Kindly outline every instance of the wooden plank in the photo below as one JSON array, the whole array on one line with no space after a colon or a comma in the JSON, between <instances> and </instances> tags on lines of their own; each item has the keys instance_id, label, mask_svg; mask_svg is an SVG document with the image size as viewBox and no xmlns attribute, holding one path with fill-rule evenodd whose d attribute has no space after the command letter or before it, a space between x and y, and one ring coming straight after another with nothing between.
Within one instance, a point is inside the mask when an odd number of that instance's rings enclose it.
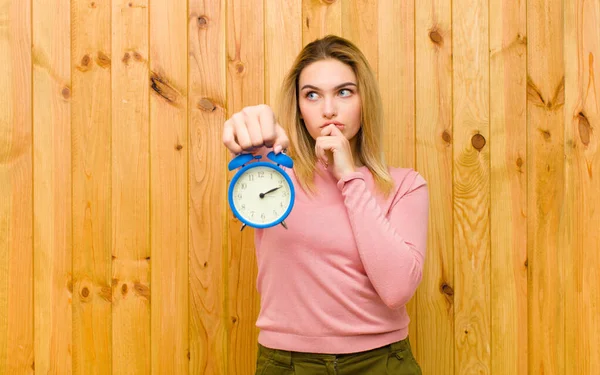
<instances>
[{"instance_id":1,"label":"wooden plank","mask_svg":"<svg viewBox=\"0 0 600 375\"><path fill-rule=\"evenodd\" d=\"M303 46L317 39L330 34L342 36L342 1L334 0L302 0L302 8Z\"/></svg>"},{"instance_id":2,"label":"wooden plank","mask_svg":"<svg viewBox=\"0 0 600 375\"><path fill-rule=\"evenodd\" d=\"M149 374L151 358L150 345L150 302L148 293L150 276L149 211L149 118L148 55L148 0L112 0L112 54L115 60L112 73L112 161L112 222L113 296L112 329L113 359L112 370L114 374Z\"/></svg>"},{"instance_id":3,"label":"wooden plank","mask_svg":"<svg viewBox=\"0 0 600 375\"><path fill-rule=\"evenodd\" d=\"M275 110L280 88L286 75L291 67L296 57L302 48L302 0L290 0L283 2L274 2L265 7L265 77L266 103Z\"/></svg>"},{"instance_id":4,"label":"wooden plank","mask_svg":"<svg viewBox=\"0 0 600 375\"><path fill-rule=\"evenodd\" d=\"M600 3L580 0L568 7L564 6L565 28L564 44L565 52L565 146L566 162L565 185L565 207L563 211L561 228L567 229L564 242L570 246L560 246L568 255L564 264L565 280L565 375L590 375L600 373L600 341L600 272L600 258L598 254L600 239L598 232L600 225L600 183L596 175L600 169L599 144L597 130L600 123L600 67Z\"/></svg>"},{"instance_id":5,"label":"wooden plank","mask_svg":"<svg viewBox=\"0 0 600 375\"><path fill-rule=\"evenodd\" d=\"M32 2L33 42L33 82L34 182L34 259L35 363L35 369L38 373L51 374L72 374L72 251L71 142L71 106L70 3L56 0L51 2L36 0Z\"/></svg>"},{"instance_id":6,"label":"wooden plank","mask_svg":"<svg viewBox=\"0 0 600 375\"><path fill-rule=\"evenodd\" d=\"M225 313L225 284L226 254L223 250L225 244L227 203L226 196L227 160L228 154L221 141L223 124L225 120L226 73L225 46L225 0L202 1L194 0L189 2L189 76L188 83L190 92L188 105L190 122L189 178L190 182L190 318L190 374L227 375L227 317Z\"/></svg>"},{"instance_id":7,"label":"wooden plank","mask_svg":"<svg viewBox=\"0 0 600 375\"><path fill-rule=\"evenodd\" d=\"M452 2L453 27L454 113L453 121L454 127L454 225L455 301L455 374L490 374L490 236L489 155L489 89L488 1L478 0L461 0Z\"/></svg>"},{"instance_id":8,"label":"wooden plank","mask_svg":"<svg viewBox=\"0 0 600 375\"><path fill-rule=\"evenodd\" d=\"M352 38L366 55L370 62L375 63L374 70L379 73L379 81L384 111L384 148L387 163L392 166L415 168L416 141L415 116L415 0L406 1L380 0L378 5L372 1L365 3L344 3L346 8L352 9L352 16L342 25L360 25L352 28ZM406 306L410 319L409 335L414 355L418 356L418 330L417 293ZM376 30L370 30L370 12L377 11ZM370 57L374 52L376 57ZM366 15L366 20L362 20Z\"/></svg>"},{"instance_id":9,"label":"wooden plank","mask_svg":"<svg viewBox=\"0 0 600 375\"><path fill-rule=\"evenodd\" d=\"M414 48L414 28L410 28L414 21L414 1L404 1L397 5L396 9L390 0L359 0L355 1L342 1L342 35L357 45L366 57L377 78L378 66L379 41L387 48L390 47L392 53L397 49L409 47L405 52L411 52ZM378 38L380 30L389 36L398 35L398 30L409 32L396 38L406 42L398 46L391 45L391 40L385 40ZM401 27L389 28L389 21L394 17L397 22L401 22ZM404 56L406 60L401 62L412 66L410 57L415 53L410 53ZM400 10L400 13L391 13L392 10ZM402 20L398 20L398 14ZM406 25L403 21L408 21ZM411 71L406 74L410 75Z\"/></svg>"},{"instance_id":10,"label":"wooden plank","mask_svg":"<svg viewBox=\"0 0 600 375\"><path fill-rule=\"evenodd\" d=\"M258 330L255 325L259 310L259 298L256 288L256 261L254 243L254 231L249 228L240 233L241 224L228 208L229 228L227 298L229 349L228 370L230 374L250 374L255 367ZM227 0L227 30L232 31L227 33L227 118L246 106L259 104L265 102L264 77L264 28L263 0ZM232 177L234 173L229 173L228 178Z\"/></svg>"},{"instance_id":11,"label":"wooden plank","mask_svg":"<svg viewBox=\"0 0 600 375\"><path fill-rule=\"evenodd\" d=\"M150 181L151 268L151 332L152 374L174 373L183 375L189 373L189 357L188 320L189 312L188 287L188 146L187 90L188 76L187 19L187 0L164 1L158 0L150 2L150 155L151 174Z\"/></svg>"},{"instance_id":12,"label":"wooden plank","mask_svg":"<svg viewBox=\"0 0 600 375\"><path fill-rule=\"evenodd\" d=\"M526 107L526 2L511 2L492 0L490 6L490 124L493 140L490 145L491 185L491 318L491 373L495 375L527 374L527 214L527 166Z\"/></svg>"},{"instance_id":13,"label":"wooden plank","mask_svg":"<svg viewBox=\"0 0 600 375\"><path fill-rule=\"evenodd\" d=\"M528 123L527 130L528 144L527 159L528 181L528 205L527 209L528 225L528 257L529 277L528 292L529 352L528 369L530 374L541 373L551 375L564 373L564 297L562 255L566 250L561 247L561 212L564 195L564 117L563 112L564 98L563 27L562 0L528 0L527 5L527 28L528 32L527 65L528 80L527 85L527 113Z\"/></svg>"},{"instance_id":14,"label":"wooden plank","mask_svg":"<svg viewBox=\"0 0 600 375\"><path fill-rule=\"evenodd\" d=\"M72 111L73 245L73 283L74 287L73 310L73 373L78 374L111 374L112 353L111 334L112 330L111 307L112 298L111 281L111 139L111 56L110 36L111 12L110 3L95 1L72 0L72 23L72 82L73 86Z\"/></svg>"},{"instance_id":15,"label":"wooden plank","mask_svg":"<svg viewBox=\"0 0 600 375\"><path fill-rule=\"evenodd\" d=\"M13 373L24 374L33 372L33 324L34 319L33 302L33 222L32 213L33 209L32 196L33 192L32 127L31 21L31 4L10 0L0 0L0 64L4 72L0 81L0 92L2 99L0 106L0 373Z\"/></svg>"},{"instance_id":16,"label":"wooden plank","mask_svg":"<svg viewBox=\"0 0 600 375\"><path fill-rule=\"evenodd\" d=\"M455 286L453 252L453 197L452 184L453 178L452 57L451 0L431 0L426 3L419 2L415 9L415 79L418 83L415 88L416 130L416 167L428 182L430 209L429 233L423 279L417 291L417 357L424 374L454 374L454 292ZM392 117L393 126L401 125ZM381 69L380 74L384 78L387 74ZM398 104L397 100L388 105Z\"/></svg>"}]
</instances>

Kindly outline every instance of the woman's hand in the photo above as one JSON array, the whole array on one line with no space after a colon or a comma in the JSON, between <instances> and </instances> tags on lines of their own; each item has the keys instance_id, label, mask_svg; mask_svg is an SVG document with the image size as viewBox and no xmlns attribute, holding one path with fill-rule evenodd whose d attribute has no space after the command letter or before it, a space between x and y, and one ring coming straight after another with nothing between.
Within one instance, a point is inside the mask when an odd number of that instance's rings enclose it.
<instances>
[{"instance_id":1,"label":"woman's hand","mask_svg":"<svg viewBox=\"0 0 600 375\"><path fill-rule=\"evenodd\" d=\"M285 149L289 146L289 140L283 128L276 122L274 114L271 108L267 105L248 106L236 113L229 119L225 122L223 132L223 143L229 149L231 153L235 155L244 152L251 152L259 148L264 147L273 148L274 153L278 153Z\"/></svg>"},{"instance_id":2,"label":"woman's hand","mask_svg":"<svg viewBox=\"0 0 600 375\"><path fill-rule=\"evenodd\" d=\"M338 180L350 173L355 172L355 166L351 147L349 142L339 129L333 123L323 128L321 132L321 136L316 139L315 152L318 160L327 167L331 166L333 175Z\"/></svg>"}]
</instances>

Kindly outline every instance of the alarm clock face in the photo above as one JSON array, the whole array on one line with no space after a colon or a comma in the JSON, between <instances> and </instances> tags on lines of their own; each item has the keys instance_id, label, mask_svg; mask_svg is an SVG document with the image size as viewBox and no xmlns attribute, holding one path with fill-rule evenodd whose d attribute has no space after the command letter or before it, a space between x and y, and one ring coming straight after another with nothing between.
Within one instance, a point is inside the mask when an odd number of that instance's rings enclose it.
<instances>
[{"instance_id":1,"label":"alarm clock face","mask_svg":"<svg viewBox=\"0 0 600 375\"><path fill-rule=\"evenodd\" d=\"M283 174L270 163L254 163L251 168L243 168L234 178L230 187L230 202L236 216L249 225L258 228L264 228L276 225L287 217L293 205L294 193L291 181L288 176Z\"/></svg>"}]
</instances>

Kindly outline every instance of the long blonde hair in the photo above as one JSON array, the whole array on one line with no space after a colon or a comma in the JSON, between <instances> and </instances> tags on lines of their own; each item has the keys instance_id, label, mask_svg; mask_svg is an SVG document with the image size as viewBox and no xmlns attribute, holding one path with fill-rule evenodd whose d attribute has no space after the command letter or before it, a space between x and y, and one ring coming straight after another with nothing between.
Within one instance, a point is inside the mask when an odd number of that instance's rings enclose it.
<instances>
[{"instance_id":1,"label":"long blonde hair","mask_svg":"<svg viewBox=\"0 0 600 375\"><path fill-rule=\"evenodd\" d=\"M285 78L280 93L277 113L279 122L285 129L290 139L290 147L289 154L294 160L294 167L295 173L302 188L309 193L314 193L314 176L317 159L314 151L315 141L308 132L301 118L298 103L298 84L300 73L309 65L320 60L335 59L351 67L357 78L358 91L361 98L361 126L357 136L357 153L361 163L369 169L373 176L377 190L387 197L393 188L393 181L385 163L382 143L383 131L383 109L377 81L364 55L354 44L347 40L337 36L329 35L316 40L306 45L297 57L292 67Z\"/></svg>"}]
</instances>

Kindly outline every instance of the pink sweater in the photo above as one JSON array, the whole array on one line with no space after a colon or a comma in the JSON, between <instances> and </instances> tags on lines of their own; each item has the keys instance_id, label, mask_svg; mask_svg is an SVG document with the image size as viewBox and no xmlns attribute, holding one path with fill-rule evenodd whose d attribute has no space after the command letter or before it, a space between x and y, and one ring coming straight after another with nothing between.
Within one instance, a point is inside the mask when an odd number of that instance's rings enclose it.
<instances>
[{"instance_id":1,"label":"pink sweater","mask_svg":"<svg viewBox=\"0 0 600 375\"><path fill-rule=\"evenodd\" d=\"M258 271L257 287L261 297L261 309L257 322L260 332L258 342L264 346L276 349L304 352L339 354L358 352L383 346L407 338L409 321L405 306L414 293L421 280L426 246L428 215L428 192L425 180L413 169L390 169L395 185L394 190L387 199L375 193L372 175L366 167L362 167L357 172L337 182L328 171L325 176L316 175L317 195L311 198L299 188L292 170L287 170L296 187L296 200L293 210L286 220L288 230L280 226L255 231Z\"/></svg>"}]
</instances>

